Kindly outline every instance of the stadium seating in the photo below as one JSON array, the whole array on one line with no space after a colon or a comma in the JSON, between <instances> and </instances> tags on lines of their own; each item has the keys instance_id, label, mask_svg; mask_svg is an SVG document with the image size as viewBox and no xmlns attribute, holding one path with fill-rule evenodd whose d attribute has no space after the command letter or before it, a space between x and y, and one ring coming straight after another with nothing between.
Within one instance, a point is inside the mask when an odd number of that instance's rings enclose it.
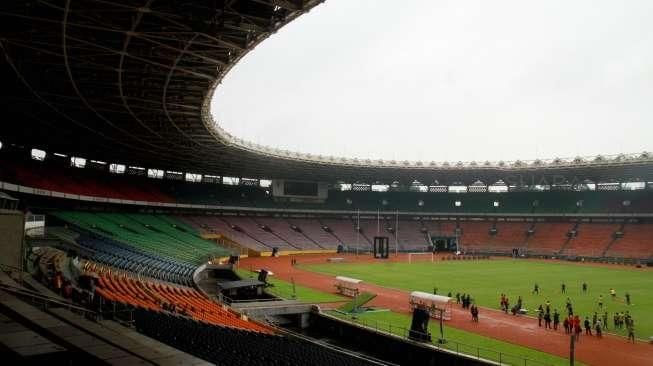
<instances>
[{"instance_id":1,"label":"stadium seating","mask_svg":"<svg viewBox=\"0 0 653 366\"><path fill-rule=\"evenodd\" d=\"M95 253L92 257L99 262L132 271L141 270L143 261L150 264L146 269L151 277L186 284L194 266L216 257L229 255L229 251L201 238L199 234L220 234L243 247L262 252L270 252L274 246L284 251L336 249L339 244L364 250L371 250L373 238L377 235L377 219L365 218L360 220L361 233L357 235L355 219L341 218L288 219L277 217L213 216L180 216L176 218L160 215L97 213L63 211L53 214L68 223L81 234L74 242ZM392 247L398 241L400 251L422 251L429 245L423 229L430 235L455 236L457 226L461 229L459 247L468 252L510 253L516 247L529 254L601 257L604 253L613 256L646 255L646 244L637 249L639 236L645 237L646 229L641 235L636 228L631 235L613 242L613 235L622 224L584 223L577 226L577 237L568 238L567 233L577 225L573 223L548 222L470 221L399 220L398 239L393 232L396 223L385 219L379 222L380 235L388 237ZM525 233L532 227L535 232L530 236ZM490 229L497 228L496 234L492 235ZM329 227L330 232L324 231L323 226Z\"/></svg>"},{"instance_id":2,"label":"stadium seating","mask_svg":"<svg viewBox=\"0 0 653 366\"><path fill-rule=\"evenodd\" d=\"M398 231L396 227L396 222L388 223L396 230L399 246L399 250L410 251L421 251L425 249L429 243L425 234L421 231L422 225L419 220L399 220Z\"/></svg>"},{"instance_id":3,"label":"stadium seating","mask_svg":"<svg viewBox=\"0 0 653 366\"><path fill-rule=\"evenodd\" d=\"M242 231L258 241L270 247L276 247L282 250L297 250L300 248L288 242L276 235L272 232L264 230L253 218L247 217L230 217L224 219L231 225L239 227Z\"/></svg>"},{"instance_id":4,"label":"stadium seating","mask_svg":"<svg viewBox=\"0 0 653 366\"><path fill-rule=\"evenodd\" d=\"M191 284L195 266L162 257L154 253L141 251L127 245L96 235L84 233L76 239L76 243L94 252L90 257L95 261L117 268L122 269L154 278L175 283Z\"/></svg>"},{"instance_id":5,"label":"stadium seating","mask_svg":"<svg viewBox=\"0 0 653 366\"><path fill-rule=\"evenodd\" d=\"M97 197L142 201L171 203L175 201L173 197L161 191L148 179L131 176L125 176L94 171L90 169L82 169L70 167L65 167L32 160L26 160L19 163L10 160L2 159L3 168L0 172L0 177L14 183L36 188L66 193Z\"/></svg>"},{"instance_id":6,"label":"stadium seating","mask_svg":"<svg viewBox=\"0 0 653 366\"><path fill-rule=\"evenodd\" d=\"M182 180L148 178L142 175L117 174L109 173L108 169L98 170L91 168L74 168L60 162L40 161L0 153L0 180L37 188L91 196L157 202L219 205L240 207L343 210L392 211L499 214L512 213L653 213L653 190L617 191L548 191L499 193L483 192L462 194L403 191L392 191L386 192L330 190L324 203L283 202L274 200L269 188L246 185L228 185L216 183L198 182L193 183ZM456 200L461 202L460 206L455 205Z\"/></svg>"},{"instance_id":7,"label":"stadium seating","mask_svg":"<svg viewBox=\"0 0 653 366\"><path fill-rule=\"evenodd\" d=\"M166 258L189 264L198 264L203 263L215 257L229 256L230 252L223 248L218 247L215 243L202 239L191 227L173 219L164 216L140 214L94 213L75 211L59 211L52 214L56 217L83 230L129 245L140 251L159 255Z\"/></svg>"},{"instance_id":8,"label":"stadium seating","mask_svg":"<svg viewBox=\"0 0 653 366\"><path fill-rule=\"evenodd\" d=\"M286 220L279 218L257 218L253 220L260 225L264 225L270 229L273 233L286 242L296 247L301 250L314 250L325 249L316 242L301 232L293 230L291 224Z\"/></svg>"},{"instance_id":9,"label":"stadium seating","mask_svg":"<svg viewBox=\"0 0 653 366\"><path fill-rule=\"evenodd\" d=\"M271 251L272 247L264 243L259 241L243 231L238 227L229 223L226 218L214 216L183 216L182 220L191 225L208 234L221 234L233 241L248 248L260 251Z\"/></svg>"},{"instance_id":10,"label":"stadium seating","mask_svg":"<svg viewBox=\"0 0 653 366\"><path fill-rule=\"evenodd\" d=\"M323 225L316 219L294 219L288 219L289 223L300 228L304 234L324 249L336 249L341 243L335 236L323 229Z\"/></svg>"},{"instance_id":11,"label":"stadium seating","mask_svg":"<svg viewBox=\"0 0 653 366\"><path fill-rule=\"evenodd\" d=\"M457 226L457 222L447 221L440 221L422 220L421 222L423 227L425 228L430 235L453 236L455 235L455 230Z\"/></svg>"},{"instance_id":12,"label":"stadium seating","mask_svg":"<svg viewBox=\"0 0 653 366\"><path fill-rule=\"evenodd\" d=\"M460 225L462 232L459 244L467 251L471 250L475 250L487 247L490 239L489 230L491 227L491 223L487 222L461 222Z\"/></svg>"},{"instance_id":13,"label":"stadium seating","mask_svg":"<svg viewBox=\"0 0 653 366\"><path fill-rule=\"evenodd\" d=\"M257 366L280 365L366 365L370 363L360 358L341 353L336 351L313 343L292 338L217 326L212 326L185 318L167 314L154 312L143 309L138 309L135 314L135 325L138 331L187 352L220 365L248 365Z\"/></svg>"},{"instance_id":14,"label":"stadium seating","mask_svg":"<svg viewBox=\"0 0 653 366\"><path fill-rule=\"evenodd\" d=\"M142 279L135 279L125 274L112 274L110 270L102 268L96 268L95 264L88 262L83 266L87 273L98 273L96 292L106 300L155 311L164 311L178 313L211 324L266 333L272 333L271 329L263 325L242 319L240 315L217 303L212 301L196 290L189 287L174 286L166 283L159 283Z\"/></svg>"},{"instance_id":15,"label":"stadium seating","mask_svg":"<svg viewBox=\"0 0 653 366\"><path fill-rule=\"evenodd\" d=\"M361 231L361 236L360 240L370 244L372 244L375 236L391 236L391 234L386 231L386 224L382 221L378 221L378 223L376 219L361 219L359 224ZM354 229L357 224L354 220L349 221L354 225Z\"/></svg>"},{"instance_id":16,"label":"stadium seating","mask_svg":"<svg viewBox=\"0 0 653 366\"><path fill-rule=\"evenodd\" d=\"M531 227L531 223L509 222L499 222L494 226L497 230L496 235L491 235L487 243L492 247L497 248L501 247L505 250L511 250L514 248L521 248L525 247L527 240L527 230Z\"/></svg>"},{"instance_id":17,"label":"stadium seating","mask_svg":"<svg viewBox=\"0 0 653 366\"><path fill-rule=\"evenodd\" d=\"M572 256L601 257L608 246L614 240L613 235L619 228L620 224L583 223L579 225L577 229L577 235L569 241L562 254Z\"/></svg>"},{"instance_id":18,"label":"stadium seating","mask_svg":"<svg viewBox=\"0 0 653 366\"><path fill-rule=\"evenodd\" d=\"M567 234L574 225L569 223L536 223L533 228L535 233L527 239L527 248L529 253L534 254L544 254L549 255L559 252L568 239Z\"/></svg>"},{"instance_id":19,"label":"stadium seating","mask_svg":"<svg viewBox=\"0 0 653 366\"><path fill-rule=\"evenodd\" d=\"M626 224L623 229L623 237L615 240L607 250L605 255L610 257L633 258L653 258L653 224Z\"/></svg>"},{"instance_id":20,"label":"stadium seating","mask_svg":"<svg viewBox=\"0 0 653 366\"><path fill-rule=\"evenodd\" d=\"M346 219L318 219L322 226L327 226L333 234L342 244L353 247L354 247L358 241L360 248L371 248L371 245L362 235L358 236L355 228L356 224L350 220Z\"/></svg>"}]
</instances>

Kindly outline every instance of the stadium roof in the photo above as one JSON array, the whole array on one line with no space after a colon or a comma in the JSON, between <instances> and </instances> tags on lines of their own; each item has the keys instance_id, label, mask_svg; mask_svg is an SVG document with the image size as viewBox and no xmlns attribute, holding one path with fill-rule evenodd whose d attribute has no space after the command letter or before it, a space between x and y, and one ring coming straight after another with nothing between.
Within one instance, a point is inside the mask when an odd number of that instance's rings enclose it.
<instances>
[{"instance_id":1,"label":"stadium roof","mask_svg":"<svg viewBox=\"0 0 653 366\"><path fill-rule=\"evenodd\" d=\"M5 122L0 133L0 141L96 160L177 171L239 177L299 179L332 182L413 182L470 185L477 181L489 184L499 181L520 184L547 184L571 182L653 181L653 157L648 153L618 156L531 161L462 163L387 161L316 156L259 146L229 135L213 122L209 109L212 93L222 78L241 57L282 26L319 4L323 0L211 0L182 2L170 0L111 1L99 0L44 0L16 2L3 1L0 6L0 45L3 55L0 73L3 81L0 91Z\"/></svg>"}]
</instances>

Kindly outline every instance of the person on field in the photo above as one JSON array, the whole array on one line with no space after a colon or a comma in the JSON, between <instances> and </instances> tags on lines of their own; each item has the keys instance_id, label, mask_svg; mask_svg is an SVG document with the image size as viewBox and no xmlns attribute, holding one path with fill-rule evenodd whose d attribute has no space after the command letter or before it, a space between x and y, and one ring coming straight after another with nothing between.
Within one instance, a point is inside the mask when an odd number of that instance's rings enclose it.
<instances>
[{"instance_id":1,"label":"person on field","mask_svg":"<svg viewBox=\"0 0 653 366\"><path fill-rule=\"evenodd\" d=\"M575 315L573 319L573 328L575 335L575 340L578 341L580 336L582 332L581 323L580 317L577 315Z\"/></svg>"},{"instance_id":2,"label":"person on field","mask_svg":"<svg viewBox=\"0 0 653 366\"><path fill-rule=\"evenodd\" d=\"M608 313L607 311L603 314L602 318L602 322L604 329L608 330Z\"/></svg>"},{"instance_id":3,"label":"person on field","mask_svg":"<svg viewBox=\"0 0 653 366\"><path fill-rule=\"evenodd\" d=\"M628 341L634 343L635 343L634 325L633 323L629 323L631 324L627 326L628 336Z\"/></svg>"},{"instance_id":4,"label":"person on field","mask_svg":"<svg viewBox=\"0 0 653 366\"><path fill-rule=\"evenodd\" d=\"M583 293L587 293L588 287L587 283L585 282L583 282L582 287L582 291Z\"/></svg>"},{"instance_id":5,"label":"person on field","mask_svg":"<svg viewBox=\"0 0 653 366\"><path fill-rule=\"evenodd\" d=\"M616 290L615 292L614 288L610 288L609 292L611 297L612 301L615 301L616 299Z\"/></svg>"},{"instance_id":6,"label":"person on field","mask_svg":"<svg viewBox=\"0 0 653 366\"><path fill-rule=\"evenodd\" d=\"M599 296L598 302L598 306L601 310L603 307L603 296L601 293Z\"/></svg>"},{"instance_id":7,"label":"person on field","mask_svg":"<svg viewBox=\"0 0 653 366\"><path fill-rule=\"evenodd\" d=\"M553 315L553 329L556 330L558 329L558 326L560 322L560 315L557 309L555 309Z\"/></svg>"},{"instance_id":8,"label":"person on field","mask_svg":"<svg viewBox=\"0 0 653 366\"><path fill-rule=\"evenodd\" d=\"M475 305L471 305L471 307L470 311L472 316L472 320L475 322L478 322L478 318L479 312L478 307L474 304Z\"/></svg>"},{"instance_id":9,"label":"person on field","mask_svg":"<svg viewBox=\"0 0 653 366\"><path fill-rule=\"evenodd\" d=\"M539 296L539 286L536 282L534 285L534 287L532 293L534 294L538 294Z\"/></svg>"},{"instance_id":10,"label":"person on field","mask_svg":"<svg viewBox=\"0 0 653 366\"><path fill-rule=\"evenodd\" d=\"M629 311L626 311L624 317L625 325L627 326L633 322L633 320L630 314L629 315Z\"/></svg>"},{"instance_id":11,"label":"person on field","mask_svg":"<svg viewBox=\"0 0 653 366\"><path fill-rule=\"evenodd\" d=\"M629 292L626 292L625 295L626 303L629 307L631 304L631 300Z\"/></svg>"},{"instance_id":12,"label":"person on field","mask_svg":"<svg viewBox=\"0 0 653 366\"><path fill-rule=\"evenodd\" d=\"M568 297L566 301L566 308L569 316L573 315L573 309L571 299Z\"/></svg>"},{"instance_id":13,"label":"person on field","mask_svg":"<svg viewBox=\"0 0 653 366\"><path fill-rule=\"evenodd\" d=\"M511 308L511 312L513 316L516 316L519 310L517 306L518 305L515 305Z\"/></svg>"},{"instance_id":14,"label":"person on field","mask_svg":"<svg viewBox=\"0 0 653 366\"><path fill-rule=\"evenodd\" d=\"M538 308L537 313L538 311L537 317L538 315L538 326L540 327L542 326L542 322L544 315L544 311L542 306L541 304Z\"/></svg>"},{"instance_id":15,"label":"person on field","mask_svg":"<svg viewBox=\"0 0 653 366\"><path fill-rule=\"evenodd\" d=\"M563 321L563 325L565 329L565 333L570 335L571 331L570 327L571 328L570 324L569 319L567 316ZM554 322L554 326L555 328L555 324Z\"/></svg>"},{"instance_id":16,"label":"person on field","mask_svg":"<svg viewBox=\"0 0 653 366\"><path fill-rule=\"evenodd\" d=\"M562 294L566 293L566 285L567 284L563 283L561 285L561 293L564 293Z\"/></svg>"},{"instance_id":17,"label":"person on field","mask_svg":"<svg viewBox=\"0 0 653 366\"><path fill-rule=\"evenodd\" d=\"M545 303L545 311L546 313L550 313L550 302L548 299Z\"/></svg>"},{"instance_id":18,"label":"person on field","mask_svg":"<svg viewBox=\"0 0 653 366\"><path fill-rule=\"evenodd\" d=\"M592 319L592 325L595 325L597 322L598 318L598 314L599 313L595 312Z\"/></svg>"},{"instance_id":19,"label":"person on field","mask_svg":"<svg viewBox=\"0 0 653 366\"><path fill-rule=\"evenodd\" d=\"M591 336L592 334L592 326L588 317L586 317L584 321L585 334Z\"/></svg>"},{"instance_id":20,"label":"person on field","mask_svg":"<svg viewBox=\"0 0 653 366\"><path fill-rule=\"evenodd\" d=\"M459 304L460 304L461 300L461 298L460 293L456 293L456 303Z\"/></svg>"},{"instance_id":21,"label":"person on field","mask_svg":"<svg viewBox=\"0 0 653 366\"><path fill-rule=\"evenodd\" d=\"M544 316L545 325L545 329L551 329L551 316L550 312L546 312Z\"/></svg>"},{"instance_id":22,"label":"person on field","mask_svg":"<svg viewBox=\"0 0 653 366\"><path fill-rule=\"evenodd\" d=\"M602 338L602 323L600 319L599 319L595 325L596 336L599 338Z\"/></svg>"}]
</instances>

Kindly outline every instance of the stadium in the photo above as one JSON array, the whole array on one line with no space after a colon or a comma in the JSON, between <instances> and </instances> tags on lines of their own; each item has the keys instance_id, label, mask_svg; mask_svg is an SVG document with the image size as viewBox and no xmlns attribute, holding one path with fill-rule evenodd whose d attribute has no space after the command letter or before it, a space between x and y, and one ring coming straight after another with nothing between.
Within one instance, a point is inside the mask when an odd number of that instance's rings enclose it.
<instances>
[{"instance_id":1,"label":"stadium","mask_svg":"<svg viewBox=\"0 0 653 366\"><path fill-rule=\"evenodd\" d=\"M210 107L225 78L252 50L284 35L275 33L329 4L321 0L220 0L183 2L168 0L47 0L39 1L5 1L0 5L1 97L4 116L0 133L0 349L8 364L297 365L648 365L653 359L653 156L647 151L565 158L494 160L444 162L436 156L418 160L353 157L299 151L248 141L215 121ZM252 109L264 102L252 99Z\"/></svg>"}]
</instances>

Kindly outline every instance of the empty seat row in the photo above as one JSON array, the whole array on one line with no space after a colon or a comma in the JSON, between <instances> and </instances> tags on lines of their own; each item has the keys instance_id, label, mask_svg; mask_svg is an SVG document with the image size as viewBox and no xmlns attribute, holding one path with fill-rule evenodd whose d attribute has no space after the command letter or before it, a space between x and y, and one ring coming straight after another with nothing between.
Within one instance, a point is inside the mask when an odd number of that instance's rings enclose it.
<instances>
[{"instance_id":1,"label":"empty seat row","mask_svg":"<svg viewBox=\"0 0 653 366\"><path fill-rule=\"evenodd\" d=\"M324 365L367 365L372 364L364 359L339 352L310 342L288 337L210 325L169 314L152 312L144 309L138 309L135 314L135 325L138 331L201 358L219 365L249 365L256 366L311 365L315 366Z\"/></svg>"},{"instance_id":2,"label":"empty seat row","mask_svg":"<svg viewBox=\"0 0 653 366\"><path fill-rule=\"evenodd\" d=\"M230 251L200 237L199 233L193 228L178 220L162 215L132 214L104 212L99 213L76 211L58 211L53 213L56 218L74 226L93 233L98 236L104 237L130 246L140 251L151 253L179 262L198 265L218 257L230 256Z\"/></svg>"},{"instance_id":3,"label":"empty seat row","mask_svg":"<svg viewBox=\"0 0 653 366\"><path fill-rule=\"evenodd\" d=\"M95 273L97 280L95 291L107 301L113 301L153 311L163 311L179 313L207 323L266 333L271 333L270 329L265 326L244 319L237 313L224 306L209 299L205 295L190 287L173 285L142 278L138 279L124 273L116 273L104 267L95 267L91 262L84 264L85 274Z\"/></svg>"}]
</instances>

